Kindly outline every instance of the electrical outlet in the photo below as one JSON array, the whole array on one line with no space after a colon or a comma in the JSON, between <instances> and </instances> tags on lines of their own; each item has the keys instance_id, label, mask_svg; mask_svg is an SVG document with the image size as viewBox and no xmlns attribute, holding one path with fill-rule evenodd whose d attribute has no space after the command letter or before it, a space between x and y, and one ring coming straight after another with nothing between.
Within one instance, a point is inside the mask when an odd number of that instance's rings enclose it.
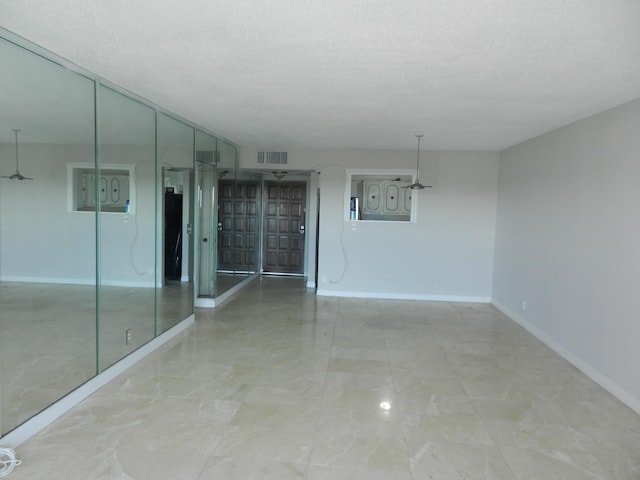
<instances>
[{"instance_id":1,"label":"electrical outlet","mask_svg":"<svg viewBox=\"0 0 640 480\"><path fill-rule=\"evenodd\" d=\"M327 277L326 275L322 275L321 278L322 283L326 283L327 281Z\"/></svg>"},{"instance_id":2,"label":"electrical outlet","mask_svg":"<svg viewBox=\"0 0 640 480\"><path fill-rule=\"evenodd\" d=\"M125 339L126 345L129 345L132 341L132 328L128 328L130 329L126 329L125 334Z\"/></svg>"},{"instance_id":3,"label":"electrical outlet","mask_svg":"<svg viewBox=\"0 0 640 480\"><path fill-rule=\"evenodd\" d=\"M522 305L522 310L525 311L526 311L527 307L527 304L526 300L523 300Z\"/></svg>"},{"instance_id":4,"label":"electrical outlet","mask_svg":"<svg viewBox=\"0 0 640 480\"><path fill-rule=\"evenodd\" d=\"M352 230L355 231L356 229L356 223L354 222L350 225L352 225Z\"/></svg>"}]
</instances>

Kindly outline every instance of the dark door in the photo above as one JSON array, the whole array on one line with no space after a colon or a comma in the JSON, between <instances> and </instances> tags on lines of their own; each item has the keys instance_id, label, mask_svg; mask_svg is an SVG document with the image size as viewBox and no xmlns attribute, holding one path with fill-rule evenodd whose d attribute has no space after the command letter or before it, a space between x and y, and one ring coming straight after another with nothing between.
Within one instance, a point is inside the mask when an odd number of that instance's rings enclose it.
<instances>
[{"instance_id":1,"label":"dark door","mask_svg":"<svg viewBox=\"0 0 640 480\"><path fill-rule=\"evenodd\" d=\"M258 186L257 182L235 181L219 181L218 243L218 271L255 271L257 267L257 232L258 223L257 218Z\"/></svg>"},{"instance_id":2,"label":"dark door","mask_svg":"<svg viewBox=\"0 0 640 480\"><path fill-rule=\"evenodd\" d=\"M264 235L263 268L264 273L304 274L304 262L306 187L305 182L265 182Z\"/></svg>"}]
</instances>

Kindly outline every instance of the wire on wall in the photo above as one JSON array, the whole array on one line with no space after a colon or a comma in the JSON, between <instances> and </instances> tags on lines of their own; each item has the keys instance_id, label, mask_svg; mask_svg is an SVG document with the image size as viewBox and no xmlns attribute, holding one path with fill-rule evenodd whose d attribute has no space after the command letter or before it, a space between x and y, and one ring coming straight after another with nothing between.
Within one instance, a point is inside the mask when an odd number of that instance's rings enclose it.
<instances>
[{"instance_id":1,"label":"wire on wall","mask_svg":"<svg viewBox=\"0 0 640 480\"><path fill-rule=\"evenodd\" d=\"M333 280L329 279L328 283L335 285L342 281L346 273L348 265L348 258L346 254L346 250L344 244L344 240L345 222L342 216L343 215L342 208L340 210L339 218L342 224L340 235L340 246L341 252L343 259L343 267L341 272L337 279ZM344 165L337 164L323 165L316 164L310 167L320 175L323 168L328 168L333 167L338 168L343 171L346 175L347 170Z\"/></svg>"},{"instance_id":2,"label":"wire on wall","mask_svg":"<svg viewBox=\"0 0 640 480\"><path fill-rule=\"evenodd\" d=\"M339 213L341 214L342 226L340 236L340 242L341 252L344 260L342 272L336 280L329 280L329 283L336 284L340 282L344 277L346 273L348 264L348 258L346 254L346 250L344 245L344 241L343 237L345 228L345 223L342 219L342 212Z\"/></svg>"},{"instance_id":3,"label":"wire on wall","mask_svg":"<svg viewBox=\"0 0 640 480\"><path fill-rule=\"evenodd\" d=\"M135 196L134 203L136 206L136 211L133 217L135 228L135 233L134 237L131 242L129 252L129 259L130 265L134 272L139 276L144 276L146 272L138 270L135 264L134 251L135 246L138 240L139 234L139 228L138 219L139 215L138 208L139 210L138 199L138 190L136 187L135 192ZM132 179L134 183L136 180L135 171ZM143 163L139 163L138 166Z\"/></svg>"},{"instance_id":4,"label":"wire on wall","mask_svg":"<svg viewBox=\"0 0 640 480\"><path fill-rule=\"evenodd\" d=\"M16 466L20 465L23 461L16 459L15 452L10 448L0 448L0 477L6 476L14 470Z\"/></svg>"}]
</instances>

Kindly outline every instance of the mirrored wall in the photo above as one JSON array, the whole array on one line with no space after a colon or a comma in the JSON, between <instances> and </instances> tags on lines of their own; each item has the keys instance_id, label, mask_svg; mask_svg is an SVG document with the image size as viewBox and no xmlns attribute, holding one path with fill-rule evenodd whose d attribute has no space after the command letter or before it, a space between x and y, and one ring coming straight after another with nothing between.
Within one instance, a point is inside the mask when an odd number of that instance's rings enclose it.
<instances>
[{"instance_id":1,"label":"mirrored wall","mask_svg":"<svg viewBox=\"0 0 640 480\"><path fill-rule=\"evenodd\" d=\"M95 167L94 81L46 60L0 38L0 56L3 60L0 103L0 179L0 430L4 434L97 373L97 362L96 211L81 212L70 209L68 167L71 162Z\"/></svg>"},{"instance_id":2,"label":"mirrored wall","mask_svg":"<svg viewBox=\"0 0 640 480\"><path fill-rule=\"evenodd\" d=\"M158 291L157 332L162 333L181 319L191 314L195 295L194 262L194 201L195 181L194 158L194 128L162 113L157 115L158 151L158 180L161 187L158 191L157 203L162 213L157 224L158 231L156 237L159 241L156 251L158 270L157 284L164 287Z\"/></svg>"},{"instance_id":3,"label":"mirrored wall","mask_svg":"<svg viewBox=\"0 0 640 480\"><path fill-rule=\"evenodd\" d=\"M213 298L258 269L259 206L249 200L259 197L259 189L245 176L237 176L237 147L171 114L45 52L0 29L0 58L4 59L0 80L0 259L0 436L4 435L146 343L194 314L194 299L200 295ZM217 251L220 244L225 244L224 252Z\"/></svg>"},{"instance_id":4,"label":"mirrored wall","mask_svg":"<svg viewBox=\"0 0 640 480\"><path fill-rule=\"evenodd\" d=\"M200 229L197 233L197 240L199 255L199 284L198 295L199 299L214 298L218 297L259 271L260 237L261 214L260 209L261 193L260 176L254 173L244 173L235 168L238 162L236 146L197 130L196 135L196 164L198 183L197 187L198 197L197 207Z\"/></svg>"}]
</instances>

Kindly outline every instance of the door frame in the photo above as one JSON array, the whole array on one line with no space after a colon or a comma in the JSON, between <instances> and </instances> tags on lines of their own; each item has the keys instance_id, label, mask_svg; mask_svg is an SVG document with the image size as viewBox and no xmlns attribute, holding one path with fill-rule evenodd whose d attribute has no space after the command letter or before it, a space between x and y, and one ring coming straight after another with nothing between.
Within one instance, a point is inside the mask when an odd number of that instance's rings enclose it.
<instances>
[{"instance_id":1,"label":"door frame","mask_svg":"<svg viewBox=\"0 0 640 480\"><path fill-rule=\"evenodd\" d=\"M320 174L319 170L312 170L302 171L298 170L293 174L289 174L285 177L287 180L305 182L306 184L306 221L305 246L303 276L307 279L306 288L317 288L317 261L319 224L318 219L319 212ZM262 195L261 208L264 213L265 207L265 183L268 181L277 181L278 179L270 172L266 172L262 176L261 183ZM264 239L264 225L261 220L260 237L260 259L259 257L260 274L269 274L263 271Z\"/></svg>"}]
</instances>

